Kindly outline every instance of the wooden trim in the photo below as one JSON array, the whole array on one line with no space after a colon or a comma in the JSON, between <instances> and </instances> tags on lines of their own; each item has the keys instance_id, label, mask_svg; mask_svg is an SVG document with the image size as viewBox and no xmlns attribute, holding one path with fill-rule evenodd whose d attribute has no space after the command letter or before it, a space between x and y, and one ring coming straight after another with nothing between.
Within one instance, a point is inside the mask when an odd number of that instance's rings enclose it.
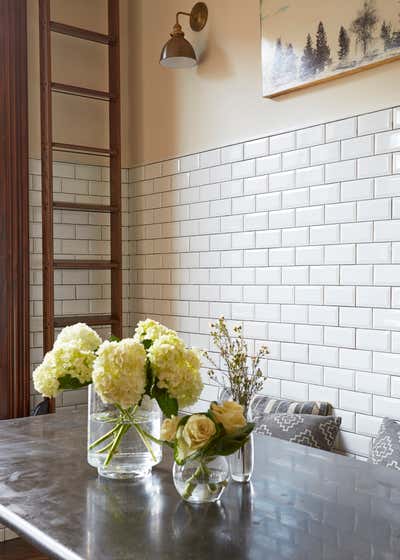
<instances>
[{"instance_id":1,"label":"wooden trim","mask_svg":"<svg viewBox=\"0 0 400 560\"><path fill-rule=\"evenodd\" d=\"M30 376L29 351L29 233L28 210L28 121L26 0L1 0L0 5L0 128L1 132L0 147L0 304L0 419L17 417L29 415L29 380Z\"/></svg>"},{"instance_id":2,"label":"wooden trim","mask_svg":"<svg viewBox=\"0 0 400 560\"><path fill-rule=\"evenodd\" d=\"M373 62L359 67L344 71L340 73L330 76L318 79L305 83L280 91L276 93L268 94L264 95L265 98L275 99L275 98L294 92L309 88L313 86L324 84L337 79L356 74L369 69L376 68L388 63L400 60L400 55L396 55L386 59Z\"/></svg>"},{"instance_id":3,"label":"wooden trim","mask_svg":"<svg viewBox=\"0 0 400 560\"><path fill-rule=\"evenodd\" d=\"M73 153L79 154L100 156L109 157L113 155L113 151L109 149L87 146L71 144L52 142L52 147L54 151L68 152Z\"/></svg>"},{"instance_id":4,"label":"wooden trim","mask_svg":"<svg viewBox=\"0 0 400 560\"><path fill-rule=\"evenodd\" d=\"M53 201L53 208L59 210L79 211L80 212L84 211L88 212L107 213L113 213L116 209L109 205L82 203L71 202Z\"/></svg>"},{"instance_id":5,"label":"wooden trim","mask_svg":"<svg viewBox=\"0 0 400 560\"><path fill-rule=\"evenodd\" d=\"M42 186L42 222L43 296L43 349L45 353L52 349L54 341L54 329L53 325L54 311L54 278L53 255L54 248L53 227L53 168L52 145L52 109L51 86L51 47L50 24L50 0L39 0L39 24L40 28L39 37L40 63L41 140ZM50 411L55 411L55 401L50 400Z\"/></svg>"},{"instance_id":6,"label":"wooden trim","mask_svg":"<svg viewBox=\"0 0 400 560\"><path fill-rule=\"evenodd\" d=\"M112 42L112 38L110 36L86 29L78 27L65 24L58 22L52 21L49 22L50 26L50 30L56 33L62 34L89 41L105 44L109 44Z\"/></svg>"},{"instance_id":7,"label":"wooden trim","mask_svg":"<svg viewBox=\"0 0 400 560\"><path fill-rule=\"evenodd\" d=\"M110 101L110 95L108 92L77 86L56 82L52 82L52 91L58 93L83 97L97 100Z\"/></svg>"},{"instance_id":8,"label":"wooden trim","mask_svg":"<svg viewBox=\"0 0 400 560\"><path fill-rule=\"evenodd\" d=\"M114 39L109 46L109 85L108 89L112 97L109 106L109 132L111 156L110 161L110 204L118 210L111 214L111 260L118 265L111 273L111 313L118 321L112 325L112 331L115 336L122 339L123 315L122 292L122 230L121 207L121 113L120 90L120 48L119 25L119 0L108 0L108 35Z\"/></svg>"},{"instance_id":9,"label":"wooden trim","mask_svg":"<svg viewBox=\"0 0 400 560\"><path fill-rule=\"evenodd\" d=\"M103 260L78 260L67 259L63 260L54 260L54 269L73 269L96 270L103 270L116 269L119 264L111 261Z\"/></svg>"},{"instance_id":10,"label":"wooden trim","mask_svg":"<svg viewBox=\"0 0 400 560\"><path fill-rule=\"evenodd\" d=\"M118 320L110 315L84 315L80 316L72 315L70 316L54 317L54 328L60 328L74 324L78 322L82 322L87 324L90 326L99 326L114 325Z\"/></svg>"}]
</instances>

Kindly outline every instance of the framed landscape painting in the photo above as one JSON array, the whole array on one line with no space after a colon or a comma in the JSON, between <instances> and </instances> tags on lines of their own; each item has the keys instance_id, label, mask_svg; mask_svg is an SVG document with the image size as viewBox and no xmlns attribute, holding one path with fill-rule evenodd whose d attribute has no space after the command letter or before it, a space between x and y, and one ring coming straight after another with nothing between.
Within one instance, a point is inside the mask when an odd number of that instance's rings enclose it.
<instances>
[{"instance_id":1,"label":"framed landscape painting","mask_svg":"<svg viewBox=\"0 0 400 560\"><path fill-rule=\"evenodd\" d=\"M261 0L261 23L263 95L267 97L273 97L373 67L400 58L400 0Z\"/></svg>"}]
</instances>

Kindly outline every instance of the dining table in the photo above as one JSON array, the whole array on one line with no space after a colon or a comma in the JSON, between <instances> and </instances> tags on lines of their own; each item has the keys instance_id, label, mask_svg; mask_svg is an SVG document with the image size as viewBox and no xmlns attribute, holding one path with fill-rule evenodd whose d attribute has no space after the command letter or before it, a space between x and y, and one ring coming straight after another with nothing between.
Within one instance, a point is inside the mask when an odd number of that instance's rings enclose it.
<instances>
[{"instance_id":1,"label":"dining table","mask_svg":"<svg viewBox=\"0 0 400 560\"><path fill-rule=\"evenodd\" d=\"M400 473L335 453L323 451L261 435L255 435L255 460L253 476L249 483L230 482L220 502L194 505L182 500L174 487L172 476L172 454L166 450L162 462L154 468L151 476L141 480L112 480L99 477L96 470L86 463L86 409L61 409L54 414L0 422L0 521L50 558L61 560L343 560L400 560Z\"/></svg>"}]
</instances>

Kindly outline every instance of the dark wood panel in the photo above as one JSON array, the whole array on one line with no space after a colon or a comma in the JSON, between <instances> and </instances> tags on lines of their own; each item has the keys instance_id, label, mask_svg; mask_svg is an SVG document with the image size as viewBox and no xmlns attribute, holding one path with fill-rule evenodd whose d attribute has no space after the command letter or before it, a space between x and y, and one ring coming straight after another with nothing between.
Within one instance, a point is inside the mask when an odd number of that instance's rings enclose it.
<instances>
[{"instance_id":1,"label":"dark wood panel","mask_svg":"<svg viewBox=\"0 0 400 560\"><path fill-rule=\"evenodd\" d=\"M56 82L52 82L52 91L54 92L77 96L84 97L92 99L108 101L110 99L110 95L108 92L77 86L61 83Z\"/></svg>"},{"instance_id":2,"label":"dark wood panel","mask_svg":"<svg viewBox=\"0 0 400 560\"><path fill-rule=\"evenodd\" d=\"M93 155L103 157L108 157L114 153L110 150L105 148L101 148L88 146L79 145L54 142L52 144L53 149L56 151L80 154L87 155Z\"/></svg>"},{"instance_id":3,"label":"dark wood panel","mask_svg":"<svg viewBox=\"0 0 400 560\"><path fill-rule=\"evenodd\" d=\"M77 211L81 212L83 211L103 213L110 213L116 211L114 207L107 205L73 202L54 201L52 206L56 209L63 210Z\"/></svg>"},{"instance_id":4,"label":"dark wood panel","mask_svg":"<svg viewBox=\"0 0 400 560\"><path fill-rule=\"evenodd\" d=\"M67 326L72 325L79 322L88 324L90 326L102 326L113 325L118 321L110 315L75 315L73 316L59 316L54 318L54 324L55 328L61 328Z\"/></svg>"},{"instance_id":5,"label":"dark wood panel","mask_svg":"<svg viewBox=\"0 0 400 560\"><path fill-rule=\"evenodd\" d=\"M111 261L101 260L78 260L67 259L63 260L54 260L54 269L73 269L96 270L107 270L116 269L119 264Z\"/></svg>"},{"instance_id":6,"label":"dark wood panel","mask_svg":"<svg viewBox=\"0 0 400 560\"><path fill-rule=\"evenodd\" d=\"M0 180L0 377L0 419L29 415L29 246L28 211L28 136L26 0L1 0L0 5Z\"/></svg>"},{"instance_id":7,"label":"dark wood panel","mask_svg":"<svg viewBox=\"0 0 400 560\"><path fill-rule=\"evenodd\" d=\"M118 319L113 326L113 334L122 339L123 312L122 295L122 225L121 202L121 113L120 90L120 63L119 0L108 0L108 35L114 39L109 48L109 85L108 89L112 97L109 107L109 132L111 156L110 161L110 197L111 205L119 210L111 214L111 260L119 265L111 271L111 314Z\"/></svg>"},{"instance_id":8,"label":"dark wood panel","mask_svg":"<svg viewBox=\"0 0 400 560\"><path fill-rule=\"evenodd\" d=\"M49 560L47 556L43 555L43 554L21 539L15 539L13 540L7 541L4 543L0 543L0 556L1 560Z\"/></svg>"}]
</instances>

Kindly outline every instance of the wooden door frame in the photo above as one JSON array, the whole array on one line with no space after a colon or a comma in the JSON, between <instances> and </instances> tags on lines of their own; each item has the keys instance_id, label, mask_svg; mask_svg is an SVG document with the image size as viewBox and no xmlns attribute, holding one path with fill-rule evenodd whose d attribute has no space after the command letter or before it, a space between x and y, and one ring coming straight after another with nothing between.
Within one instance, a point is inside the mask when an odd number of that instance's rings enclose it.
<instances>
[{"instance_id":1,"label":"wooden door frame","mask_svg":"<svg viewBox=\"0 0 400 560\"><path fill-rule=\"evenodd\" d=\"M26 19L27 11L26 0L0 0L0 200L0 419L29 415L30 371L29 346L29 264L28 133L27 53L27 26Z\"/></svg>"}]
</instances>

